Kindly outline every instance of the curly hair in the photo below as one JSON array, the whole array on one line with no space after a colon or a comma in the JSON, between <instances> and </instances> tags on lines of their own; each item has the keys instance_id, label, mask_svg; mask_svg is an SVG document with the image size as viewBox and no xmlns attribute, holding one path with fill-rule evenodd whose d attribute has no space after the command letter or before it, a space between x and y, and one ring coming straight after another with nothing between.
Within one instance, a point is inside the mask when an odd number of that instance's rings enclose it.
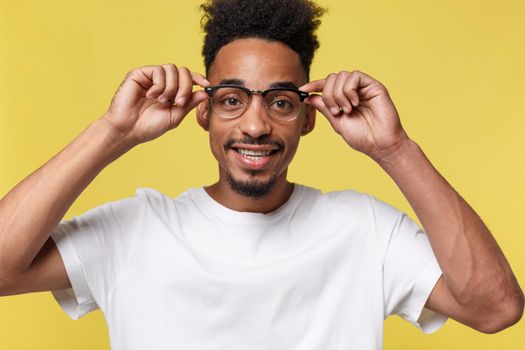
<instances>
[{"instance_id":1,"label":"curly hair","mask_svg":"<svg viewBox=\"0 0 525 350\"><path fill-rule=\"evenodd\" d=\"M319 42L315 32L321 23L320 17L327 11L310 0L209 0L200 6L204 14L201 20L201 27L206 32L202 53L207 73L220 48L237 39L246 38L257 38L284 43L299 55L303 67L308 78L314 53L319 47Z\"/></svg>"}]
</instances>

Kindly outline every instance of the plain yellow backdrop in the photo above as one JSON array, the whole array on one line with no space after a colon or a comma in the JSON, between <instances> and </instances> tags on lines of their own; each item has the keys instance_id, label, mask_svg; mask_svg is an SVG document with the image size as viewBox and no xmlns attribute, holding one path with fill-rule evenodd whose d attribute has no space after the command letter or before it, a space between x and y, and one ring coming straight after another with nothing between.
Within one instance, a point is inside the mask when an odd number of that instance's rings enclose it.
<instances>
[{"instance_id":1,"label":"plain yellow backdrop","mask_svg":"<svg viewBox=\"0 0 525 350\"><path fill-rule=\"evenodd\" d=\"M421 147L436 167L481 216L502 248L521 285L525 285L524 231L522 222L524 206L525 94L525 4L521 1L376 1L319 0L329 10L319 31L321 45L312 67L312 79L324 78L330 72L356 69L366 72L387 86L407 132ZM171 62L202 72L199 1L164 0L132 1L0 0L0 196L4 195L21 180L53 156L107 109L112 96L126 73L134 67ZM174 197L188 188L212 183L217 177L217 166L209 150L207 135L195 122L195 115L191 112L180 126L158 139L135 148L104 170L82 194L67 213L66 219L111 200L132 196L137 187L153 187ZM77 321L69 320L49 292L0 298L0 349L109 349L108 335L102 312L96 310ZM319 113L316 129L303 139L289 173L291 180L328 191L350 188L375 195L415 217L411 208L391 179L372 160L348 147ZM522 322L498 334L488 335L477 332L452 320L434 334L426 335L397 316L386 319L385 349L524 349L525 327Z\"/></svg>"}]
</instances>

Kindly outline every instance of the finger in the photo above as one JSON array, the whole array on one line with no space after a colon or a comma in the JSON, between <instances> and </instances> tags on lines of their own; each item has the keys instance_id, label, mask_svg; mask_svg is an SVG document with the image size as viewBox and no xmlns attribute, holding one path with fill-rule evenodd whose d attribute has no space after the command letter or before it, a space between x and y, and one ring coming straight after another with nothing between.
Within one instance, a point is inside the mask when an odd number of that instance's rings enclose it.
<instances>
[{"instance_id":1,"label":"finger","mask_svg":"<svg viewBox=\"0 0 525 350\"><path fill-rule=\"evenodd\" d=\"M321 79L319 80L312 81L300 87L299 86L299 90L307 92L322 92L326 81L326 79Z\"/></svg>"},{"instance_id":2,"label":"finger","mask_svg":"<svg viewBox=\"0 0 525 350\"><path fill-rule=\"evenodd\" d=\"M146 92L146 97L153 98L157 97L164 91L165 87L165 73L164 69L160 66L155 66L150 69L143 69L144 72L152 82L153 84L149 89L147 93Z\"/></svg>"},{"instance_id":3,"label":"finger","mask_svg":"<svg viewBox=\"0 0 525 350\"><path fill-rule=\"evenodd\" d=\"M350 76L346 85L344 88L344 92L345 96L351 100L353 106L358 106L360 101L358 90L364 89L368 85L364 82L369 80L361 73L357 71L353 71Z\"/></svg>"},{"instance_id":4,"label":"finger","mask_svg":"<svg viewBox=\"0 0 525 350\"><path fill-rule=\"evenodd\" d=\"M201 102L207 99L208 95L203 91L198 91L192 92L187 103L183 107L178 105L173 105L170 110L171 120L171 128L177 127L187 114Z\"/></svg>"},{"instance_id":5,"label":"finger","mask_svg":"<svg viewBox=\"0 0 525 350\"><path fill-rule=\"evenodd\" d=\"M201 74L194 72L190 72L193 83L194 83L201 86L201 87L205 87L211 85L211 83Z\"/></svg>"},{"instance_id":6,"label":"finger","mask_svg":"<svg viewBox=\"0 0 525 350\"><path fill-rule=\"evenodd\" d=\"M336 82L337 75L332 73L327 77L326 82L324 86L322 96L324 104L329 108L332 115L336 115L340 114L340 107L336 102L333 95L335 80Z\"/></svg>"},{"instance_id":7,"label":"finger","mask_svg":"<svg viewBox=\"0 0 525 350\"><path fill-rule=\"evenodd\" d=\"M192 92L193 81L189 70L185 67L179 67L179 88L176 95L175 99L175 103L181 107L185 104L189 97Z\"/></svg>"},{"instance_id":8,"label":"finger","mask_svg":"<svg viewBox=\"0 0 525 350\"><path fill-rule=\"evenodd\" d=\"M178 89L178 74L177 67L173 64L163 64L162 67L165 72L165 89L158 97L159 102L163 103L169 101L173 100L173 98L176 94Z\"/></svg>"},{"instance_id":9,"label":"finger","mask_svg":"<svg viewBox=\"0 0 525 350\"><path fill-rule=\"evenodd\" d=\"M354 77L358 78L358 83L356 86L359 88L364 88L372 84L377 83L379 82L373 78L365 73L362 72L357 70L355 70L350 73Z\"/></svg>"},{"instance_id":10,"label":"finger","mask_svg":"<svg viewBox=\"0 0 525 350\"><path fill-rule=\"evenodd\" d=\"M382 83L378 82L375 83L370 85L365 88L360 90L359 93L361 101L367 100L365 101L367 101L373 98L381 95L388 96L389 96L389 93L387 89Z\"/></svg>"},{"instance_id":11,"label":"finger","mask_svg":"<svg viewBox=\"0 0 525 350\"><path fill-rule=\"evenodd\" d=\"M204 91L198 90L199 91L194 91L190 96L189 100L185 107L187 109L188 113L200 103L208 98L208 94Z\"/></svg>"},{"instance_id":12,"label":"finger","mask_svg":"<svg viewBox=\"0 0 525 350\"><path fill-rule=\"evenodd\" d=\"M383 85L378 81L366 74L362 72L356 70L351 72L351 83L350 85L355 92L349 91L346 92L353 96L352 102L355 102L355 106L362 102L359 100L367 100L374 97L378 89L385 89Z\"/></svg>"},{"instance_id":13,"label":"finger","mask_svg":"<svg viewBox=\"0 0 525 350\"><path fill-rule=\"evenodd\" d=\"M146 76L144 72L139 69L141 68L135 68L128 72L123 80L119 86L112 99L111 104L112 106L118 96L125 96L134 100L139 99L144 97L144 93L148 91L152 84L151 80Z\"/></svg>"},{"instance_id":14,"label":"finger","mask_svg":"<svg viewBox=\"0 0 525 350\"><path fill-rule=\"evenodd\" d=\"M333 94L335 101L340 108L342 108L345 114L350 114L352 110L352 105L350 101L345 94L344 91L345 86L348 85L348 81L350 76L350 72L340 72L337 76L334 86L334 90Z\"/></svg>"},{"instance_id":15,"label":"finger","mask_svg":"<svg viewBox=\"0 0 525 350\"><path fill-rule=\"evenodd\" d=\"M329 121L331 125L335 128L335 125L337 118L336 116L332 114L329 108L324 102L322 96L315 94L311 94L305 101L305 103L311 105L322 113Z\"/></svg>"},{"instance_id":16,"label":"finger","mask_svg":"<svg viewBox=\"0 0 525 350\"><path fill-rule=\"evenodd\" d=\"M353 107L357 107L359 105L360 101L359 94L358 96L357 88L355 88L351 85L351 81L349 81L349 83L343 88L343 92L344 94L351 103Z\"/></svg>"}]
</instances>

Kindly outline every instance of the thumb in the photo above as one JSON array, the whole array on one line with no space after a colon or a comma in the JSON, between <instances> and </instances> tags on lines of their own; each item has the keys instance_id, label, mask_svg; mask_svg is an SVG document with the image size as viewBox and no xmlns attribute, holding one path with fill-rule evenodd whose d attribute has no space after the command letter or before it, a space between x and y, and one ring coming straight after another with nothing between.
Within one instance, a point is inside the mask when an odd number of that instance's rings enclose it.
<instances>
[{"instance_id":1,"label":"thumb","mask_svg":"<svg viewBox=\"0 0 525 350\"><path fill-rule=\"evenodd\" d=\"M307 83L300 87L298 89L306 92L322 92L326 82L326 79L321 79L319 80L311 81Z\"/></svg>"},{"instance_id":2,"label":"thumb","mask_svg":"<svg viewBox=\"0 0 525 350\"><path fill-rule=\"evenodd\" d=\"M188 113L200 103L208 98L208 94L202 90L198 90L193 92L188 103L183 107L186 109L186 113Z\"/></svg>"},{"instance_id":3,"label":"thumb","mask_svg":"<svg viewBox=\"0 0 525 350\"><path fill-rule=\"evenodd\" d=\"M201 102L207 99L208 95L202 90L197 90L192 93L187 103L182 107L175 104L170 107L170 115L175 116L172 121L172 128L178 126L185 116Z\"/></svg>"},{"instance_id":4,"label":"thumb","mask_svg":"<svg viewBox=\"0 0 525 350\"><path fill-rule=\"evenodd\" d=\"M330 111L330 110L325 104L322 98L322 96L315 94L311 94L305 101L305 103L311 105L322 113L328 120L334 129L335 129L336 121L337 117L333 115Z\"/></svg>"}]
</instances>

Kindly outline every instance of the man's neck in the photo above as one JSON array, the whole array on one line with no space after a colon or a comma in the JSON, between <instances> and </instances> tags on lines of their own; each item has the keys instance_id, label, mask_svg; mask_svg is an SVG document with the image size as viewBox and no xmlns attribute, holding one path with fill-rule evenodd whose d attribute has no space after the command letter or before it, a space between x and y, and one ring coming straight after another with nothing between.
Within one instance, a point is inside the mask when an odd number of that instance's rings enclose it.
<instances>
[{"instance_id":1,"label":"man's neck","mask_svg":"<svg viewBox=\"0 0 525 350\"><path fill-rule=\"evenodd\" d=\"M228 208L236 211L245 212L268 213L276 209L282 205L288 200L294 189L294 184L287 181L285 175L283 179L278 179L270 191L266 196L259 198L250 197L240 194L232 189L230 185L225 179L221 179L216 183L204 188L209 195L216 201L222 205Z\"/></svg>"}]
</instances>

